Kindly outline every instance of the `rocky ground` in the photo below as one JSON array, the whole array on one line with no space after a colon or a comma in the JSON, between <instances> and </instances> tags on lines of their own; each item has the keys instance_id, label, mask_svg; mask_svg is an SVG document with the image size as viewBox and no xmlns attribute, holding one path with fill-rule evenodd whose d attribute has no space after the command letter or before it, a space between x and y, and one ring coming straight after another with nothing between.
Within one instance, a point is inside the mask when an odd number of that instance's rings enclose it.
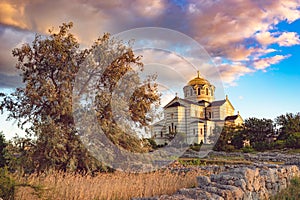
<instances>
[{"instance_id":1,"label":"rocky ground","mask_svg":"<svg viewBox=\"0 0 300 200\"><path fill-rule=\"evenodd\" d=\"M167 200L200 199L202 200L207 199L227 200L238 199L244 200L267 199L281 190L287 187L292 177L300 175L299 165L300 167L300 154L293 154L293 155L275 152L260 153L254 154L233 153L217 152L209 152L206 158L219 157L242 157L246 160L253 162L253 165L220 165L198 166L203 170L207 171L207 175L197 177L198 186L194 188L185 188L170 196L166 195L158 197L146 198L142 198L138 200ZM197 152L188 151L189 157L197 157ZM269 164L271 163L278 163L276 164Z\"/></svg>"}]
</instances>

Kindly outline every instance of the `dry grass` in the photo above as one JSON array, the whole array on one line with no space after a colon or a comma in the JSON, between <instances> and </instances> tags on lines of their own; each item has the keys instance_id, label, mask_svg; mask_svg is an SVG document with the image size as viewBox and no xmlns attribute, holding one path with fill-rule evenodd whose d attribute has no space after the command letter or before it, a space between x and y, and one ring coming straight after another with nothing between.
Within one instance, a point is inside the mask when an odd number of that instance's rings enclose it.
<instances>
[{"instance_id":1,"label":"dry grass","mask_svg":"<svg viewBox=\"0 0 300 200\"><path fill-rule=\"evenodd\" d=\"M146 197L155 196L163 194L171 194L177 191L178 189L186 187L192 187L196 186L196 177L204 173L198 170L194 170L184 173L172 172L168 170L160 171L149 173L140 174L119 172L111 173L102 173L94 177L87 175L83 176L78 174L65 173L59 172L54 172L38 176L34 174L26 178L18 178L18 181L22 182L26 181L31 184L43 186L42 193L40 197L34 194L32 189L27 187L19 188L17 192L16 199L18 200L33 199L31 200L39 199L62 200L86 200L115 199L129 199L133 197Z\"/></svg>"}]
</instances>

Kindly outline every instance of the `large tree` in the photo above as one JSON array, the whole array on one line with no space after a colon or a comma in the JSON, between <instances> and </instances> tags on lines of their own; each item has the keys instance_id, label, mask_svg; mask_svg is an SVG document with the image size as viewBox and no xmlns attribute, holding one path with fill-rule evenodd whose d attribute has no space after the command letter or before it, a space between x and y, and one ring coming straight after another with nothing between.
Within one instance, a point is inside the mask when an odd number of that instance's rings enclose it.
<instances>
[{"instance_id":1,"label":"large tree","mask_svg":"<svg viewBox=\"0 0 300 200\"><path fill-rule=\"evenodd\" d=\"M258 142L266 142L267 138L268 138L274 135L275 131L275 127L273 122L271 119L267 119L263 118L264 119L253 118L249 118L247 119L246 119L244 124L245 126L245 131L248 139L250 139L251 144Z\"/></svg>"},{"instance_id":2,"label":"large tree","mask_svg":"<svg viewBox=\"0 0 300 200\"><path fill-rule=\"evenodd\" d=\"M116 47L109 50L118 50L122 49L121 54L109 63L101 63L100 66L105 67L98 83L110 94L119 78L131 69L131 65L142 65L139 61L139 57L135 56L130 47L119 41L110 38L109 34L105 34L97 40L93 46L89 49L81 50L78 42L70 30L73 24L71 23L61 25L58 34L51 31L49 36L43 36L37 35L31 45L25 44L20 48L13 49L13 55L18 58L18 62L16 66L20 71L23 79L24 87L17 88L15 92L9 95L5 95L1 105L2 110L6 109L9 112L8 119L17 119L20 127L28 123L31 127L26 129L27 133L35 136L34 148L32 155L35 159L35 166L38 170L42 170L52 167L63 170L88 170L98 166L98 162L91 157L78 138L72 111L73 100L73 96L72 92L74 87L76 75L83 64L87 64L87 59L91 52L97 53L96 56L102 57L101 61L104 62L110 59L103 59L103 56L108 56L115 55L115 52L101 51L101 45L108 44ZM160 99L151 86L146 84L142 88L138 94L138 100L142 98L144 107L142 115L138 114L137 106L133 107L131 115L134 120L142 123L146 122L145 115L150 109L148 105ZM99 123L105 120L113 120L110 116L110 106L109 101L105 102L104 98L96 98ZM111 128L107 130L106 135L114 134L115 130ZM139 105L139 102L133 99L132 105ZM117 137L115 143L118 143L118 139L125 137ZM103 95L99 87L99 96Z\"/></svg>"}]
</instances>

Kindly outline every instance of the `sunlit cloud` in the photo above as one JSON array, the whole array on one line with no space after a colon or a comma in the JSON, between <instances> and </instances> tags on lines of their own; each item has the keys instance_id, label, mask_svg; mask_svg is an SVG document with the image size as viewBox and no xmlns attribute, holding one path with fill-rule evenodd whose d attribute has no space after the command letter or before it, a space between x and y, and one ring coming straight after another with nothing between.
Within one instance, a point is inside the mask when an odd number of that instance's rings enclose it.
<instances>
[{"instance_id":1,"label":"sunlit cloud","mask_svg":"<svg viewBox=\"0 0 300 200\"><path fill-rule=\"evenodd\" d=\"M268 54L280 51L270 46L275 44L279 47L286 47L300 44L299 36L296 32L280 31L275 28L281 22L292 23L300 18L299 0L286 0L258 1L246 0L242 1L234 0L217 1L205 0L187 0L180 6L171 1L164 0L146 1L141 0L127 1L112 0L108 1L88 0L78 0L70 2L66 0L52 1L41 0L35 1L9 1L3 0L0 4L0 40L1 44L0 57L0 74L11 74L15 73L12 68L15 62L11 55L11 49L23 42L28 42L30 37L36 33L47 34L49 29L70 21L74 22L74 33L83 47L87 47L106 31L114 34L134 28L151 26L152 27L162 27L176 30L186 34L194 39L205 48L217 64L225 84L235 85L240 77L258 70L267 71L271 65L276 64L289 56L283 55L270 56ZM164 58L169 60L168 66L172 65L181 73L180 62L170 55Z\"/></svg>"},{"instance_id":2,"label":"sunlit cloud","mask_svg":"<svg viewBox=\"0 0 300 200\"><path fill-rule=\"evenodd\" d=\"M237 82L238 78L247 74L255 72L255 70L248 68L250 67L245 66L241 63L237 62L238 63L230 64L220 64L218 67L220 71L221 76L223 81L226 85L235 86L237 85L236 80Z\"/></svg>"},{"instance_id":3,"label":"sunlit cloud","mask_svg":"<svg viewBox=\"0 0 300 200\"><path fill-rule=\"evenodd\" d=\"M299 36L297 33L293 32L284 32L280 34L276 33L265 32L263 33L258 33L256 36L257 40L263 45L267 45L276 43L280 45L278 46L291 46L295 45L300 44L300 41Z\"/></svg>"},{"instance_id":4,"label":"sunlit cloud","mask_svg":"<svg viewBox=\"0 0 300 200\"><path fill-rule=\"evenodd\" d=\"M282 56L284 55L275 55L277 56L262 58L254 62L253 64L255 68L256 69L261 70L265 72L266 72L266 68L270 67L271 65L279 63L280 61L289 57L291 55Z\"/></svg>"}]
</instances>

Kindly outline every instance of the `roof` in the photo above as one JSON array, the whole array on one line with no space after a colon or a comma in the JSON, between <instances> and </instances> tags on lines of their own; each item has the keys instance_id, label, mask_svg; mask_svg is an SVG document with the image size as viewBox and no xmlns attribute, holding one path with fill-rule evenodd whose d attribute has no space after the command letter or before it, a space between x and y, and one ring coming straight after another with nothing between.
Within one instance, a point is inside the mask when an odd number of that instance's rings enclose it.
<instances>
[{"instance_id":1,"label":"roof","mask_svg":"<svg viewBox=\"0 0 300 200\"><path fill-rule=\"evenodd\" d=\"M183 105L178 102L175 102L169 105L165 106L165 108L176 107L181 106L185 106Z\"/></svg>"},{"instance_id":2,"label":"roof","mask_svg":"<svg viewBox=\"0 0 300 200\"><path fill-rule=\"evenodd\" d=\"M230 120L235 120L240 116L238 115L235 115L231 116L227 116L225 119L225 121Z\"/></svg>"},{"instance_id":3,"label":"roof","mask_svg":"<svg viewBox=\"0 0 300 200\"><path fill-rule=\"evenodd\" d=\"M203 85L208 84L210 85L209 81L208 81L202 77L201 78L200 74L198 70L198 76L188 82L188 85L192 86L197 85Z\"/></svg>"},{"instance_id":4,"label":"roof","mask_svg":"<svg viewBox=\"0 0 300 200\"><path fill-rule=\"evenodd\" d=\"M185 99L180 98L176 96L176 97L171 100L168 104L167 103L165 107L164 105L164 108L175 107L179 106L183 106L185 105L181 102L184 102L190 104L198 105L197 102L195 102Z\"/></svg>"},{"instance_id":5,"label":"roof","mask_svg":"<svg viewBox=\"0 0 300 200\"><path fill-rule=\"evenodd\" d=\"M198 101L198 103L210 103L210 102L205 100L202 100Z\"/></svg>"},{"instance_id":6,"label":"roof","mask_svg":"<svg viewBox=\"0 0 300 200\"><path fill-rule=\"evenodd\" d=\"M218 100L220 101L215 101L210 104L209 106L219 106L223 105L226 101L227 100Z\"/></svg>"},{"instance_id":7,"label":"roof","mask_svg":"<svg viewBox=\"0 0 300 200\"><path fill-rule=\"evenodd\" d=\"M194 102L190 100L180 98L181 101L191 104L198 105L197 102Z\"/></svg>"}]
</instances>

